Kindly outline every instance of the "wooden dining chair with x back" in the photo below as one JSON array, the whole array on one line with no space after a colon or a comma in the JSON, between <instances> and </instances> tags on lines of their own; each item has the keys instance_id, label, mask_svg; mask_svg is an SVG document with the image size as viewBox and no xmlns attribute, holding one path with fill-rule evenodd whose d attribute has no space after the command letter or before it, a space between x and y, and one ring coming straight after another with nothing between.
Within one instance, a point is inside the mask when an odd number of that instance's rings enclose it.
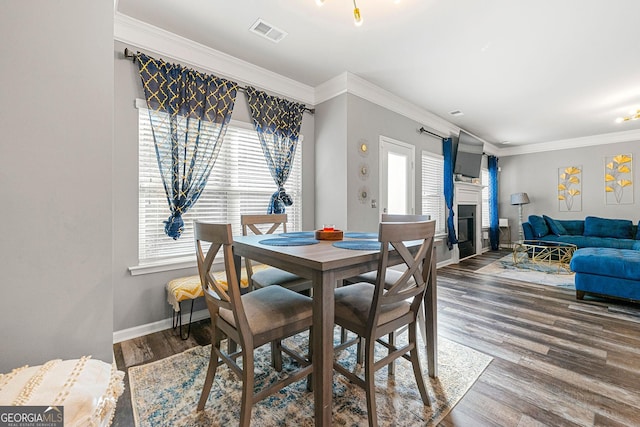
<instances>
[{"instance_id":1,"label":"wooden dining chair with x back","mask_svg":"<svg viewBox=\"0 0 640 427\"><path fill-rule=\"evenodd\" d=\"M300 367L290 372L283 378L255 392L254 368L254 350L262 345L276 341L280 343L285 338L310 329L312 322L312 300L308 297L279 286L273 286L256 290L245 294L241 294L232 250L233 238L230 224L209 224L195 221L194 224L197 264L207 306L211 316L212 340L212 349L205 381L197 409L202 412L209 396L218 365L224 363L243 380L240 414L240 427L249 426L252 408L254 404L286 386L307 376L308 388L312 369L310 348L307 356L299 354L283 345L278 347L278 351L283 351L293 358ZM212 271L213 262L219 251L222 251L227 279L227 286L223 286L216 279ZM233 353L224 352L220 342L227 337L239 345L239 349ZM241 367L236 361L239 357L243 358ZM205 252L202 247L210 243L209 249Z\"/></svg>"},{"instance_id":2,"label":"wooden dining chair with x back","mask_svg":"<svg viewBox=\"0 0 640 427\"><path fill-rule=\"evenodd\" d=\"M337 351L354 344L363 345L360 337L364 339L364 379L335 361L334 369L356 384L364 388L366 393L369 426L377 426L375 395L375 372L399 357L403 357L412 363L414 374L423 403L429 406L429 401L419 359L417 343L417 319L430 273L435 229L435 221L423 221L419 222L381 222L379 226L379 240L381 244L381 254L374 286L367 282L361 282L335 289L335 323L355 333L359 337L336 347ZM406 268L394 283L386 283L389 258L392 249L402 258L402 263ZM408 326L408 343L398 348L382 338L395 330ZM382 345L389 350L387 355L375 361L375 350L376 344ZM417 252L410 250L404 243L417 240L421 242Z\"/></svg>"},{"instance_id":3,"label":"wooden dining chair with x back","mask_svg":"<svg viewBox=\"0 0 640 427\"><path fill-rule=\"evenodd\" d=\"M426 221L430 220L430 215L400 214L382 214L381 222L409 222ZM371 271L345 280L345 284L351 284L361 282L367 282L375 285L377 278L377 271ZM385 287L391 286L398 281L402 274L403 266L401 265L397 267L388 269L385 274ZM424 307L419 310L418 320L423 340L426 343L426 332L423 326L425 321ZM389 342L393 343L395 339L395 335L404 331L405 327L399 331L394 331L389 334ZM389 365L389 375L394 375L394 365L392 361ZM342 342L346 342L346 337L343 331L342 338ZM358 352L359 361L362 360L361 352Z\"/></svg>"},{"instance_id":4,"label":"wooden dining chair with x back","mask_svg":"<svg viewBox=\"0 0 640 427\"><path fill-rule=\"evenodd\" d=\"M312 283L309 279L305 279L283 270L274 267L270 267L254 271L252 261L245 258L245 264L251 289L258 289L274 285L278 285L297 292L304 292L309 294L312 287ZM287 233L287 214L264 214L262 215L242 215L241 218L242 231L245 236L250 232L255 235L272 234L277 231Z\"/></svg>"}]
</instances>

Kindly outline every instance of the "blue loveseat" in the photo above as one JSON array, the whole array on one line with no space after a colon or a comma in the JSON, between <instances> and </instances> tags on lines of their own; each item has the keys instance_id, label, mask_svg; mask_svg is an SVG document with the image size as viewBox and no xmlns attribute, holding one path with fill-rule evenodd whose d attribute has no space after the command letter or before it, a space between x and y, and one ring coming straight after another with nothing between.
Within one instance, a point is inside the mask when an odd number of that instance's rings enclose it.
<instances>
[{"instance_id":1,"label":"blue loveseat","mask_svg":"<svg viewBox=\"0 0 640 427\"><path fill-rule=\"evenodd\" d=\"M573 244L580 248L595 247L625 249L640 250L640 234L637 226L629 220L600 218L593 216L588 216L583 220L555 220L545 215L541 216L531 215L528 222L522 224L525 239L530 240L553 241Z\"/></svg>"},{"instance_id":2,"label":"blue loveseat","mask_svg":"<svg viewBox=\"0 0 640 427\"><path fill-rule=\"evenodd\" d=\"M523 231L526 239L570 243L578 247L572 258L570 266L575 275L576 298L580 300L587 294L640 301L640 229L629 220L608 219L589 216L582 220L555 220L545 215L541 216L531 215L528 222L523 223Z\"/></svg>"}]
</instances>

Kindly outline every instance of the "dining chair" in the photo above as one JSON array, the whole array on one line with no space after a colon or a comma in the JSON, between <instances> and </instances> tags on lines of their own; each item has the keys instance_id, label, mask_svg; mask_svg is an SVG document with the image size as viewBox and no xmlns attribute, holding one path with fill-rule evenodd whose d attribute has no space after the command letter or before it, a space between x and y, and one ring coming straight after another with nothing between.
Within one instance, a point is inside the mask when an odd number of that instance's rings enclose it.
<instances>
[{"instance_id":1,"label":"dining chair","mask_svg":"<svg viewBox=\"0 0 640 427\"><path fill-rule=\"evenodd\" d=\"M194 225L197 264L205 298L211 318L212 330L212 348L205 381L197 407L197 411L202 411L209 396L217 368L223 362L243 381L240 414L240 427L249 426L252 408L255 403L276 392L282 388L307 376L307 388L311 387L310 377L312 370L310 346L308 356L301 355L282 344L281 340L312 328L312 300L308 297L278 286L272 286L241 294L232 249L233 238L231 224L209 224L196 221ZM254 363L254 350L262 345L278 341L278 352L283 351L293 358L300 367L277 381L255 392ZM222 286L211 271L214 260L220 249L223 253L227 282L227 286ZM221 342L225 336L239 345L239 349L232 353L223 351ZM242 358L241 367L235 360ZM202 247L211 244L206 252Z\"/></svg>"},{"instance_id":2,"label":"dining chair","mask_svg":"<svg viewBox=\"0 0 640 427\"><path fill-rule=\"evenodd\" d=\"M416 382L424 405L430 405L419 360L416 329L418 316L431 270L431 260L435 230L435 221L423 221L419 222L381 222L379 226L379 240L381 244L381 254L377 272L377 279L374 286L367 282L361 282L335 289L335 323L340 326L355 333L358 338L336 346L334 350L338 351L355 344L364 345L364 379L334 360L334 369L365 390L366 395L369 426L377 426L375 395L375 372L399 357L403 357L411 362ZM386 283L390 250L395 250L402 259L402 264L407 268L394 283ZM399 348L381 338L405 326L408 326L408 343ZM375 361L375 348L377 343L387 348L390 352L384 357ZM403 242L421 240L419 248L414 254Z\"/></svg>"},{"instance_id":3,"label":"dining chair","mask_svg":"<svg viewBox=\"0 0 640 427\"><path fill-rule=\"evenodd\" d=\"M253 265L251 260L245 258L245 265L249 279L251 289L257 289L275 285L279 285L288 289L298 292L304 292L310 295L312 287L312 281L300 277L292 273L273 267L264 268L259 271L254 271ZM280 229L282 233L287 233L287 214L265 214L261 215L241 215L241 222L243 235L247 236L250 232L256 235L271 234Z\"/></svg>"},{"instance_id":4,"label":"dining chair","mask_svg":"<svg viewBox=\"0 0 640 427\"><path fill-rule=\"evenodd\" d=\"M381 222L411 222L426 221L430 220L430 215L400 214L389 214L383 213L381 217ZM361 282L366 282L371 284L375 284L377 280L377 271L373 271L364 273L345 280L343 285L346 285ZM403 273L402 265L387 270L385 274L385 286L388 287L399 280ZM423 341L426 342L426 331L424 327L425 317L425 307L420 309L418 316L418 320ZM393 344L397 334L404 332L406 328L389 333L389 342ZM394 374L394 365L391 361L388 372L390 376ZM342 331L341 342L346 342L346 338L345 331ZM358 360L362 362L362 355L360 351L358 353Z\"/></svg>"}]
</instances>

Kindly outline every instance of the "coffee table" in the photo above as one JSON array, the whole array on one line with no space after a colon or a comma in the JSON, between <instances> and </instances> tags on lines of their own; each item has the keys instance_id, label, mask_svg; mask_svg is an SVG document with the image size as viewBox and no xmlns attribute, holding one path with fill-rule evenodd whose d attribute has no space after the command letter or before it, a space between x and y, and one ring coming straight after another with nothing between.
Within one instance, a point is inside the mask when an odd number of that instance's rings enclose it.
<instances>
[{"instance_id":1,"label":"coffee table","mask_svg":"<svg viewBox=\"0 0 640 427\"><path fill-rule=\"evenodd\" d=\"M558 271L564 270L571 271L569 265L572 257L578 246L569 243L538 240L523 240L514 242L513 256L514 266L517 267L525 263L530 263L548 266L557 266Z\"/></svg>"}]
</instances>

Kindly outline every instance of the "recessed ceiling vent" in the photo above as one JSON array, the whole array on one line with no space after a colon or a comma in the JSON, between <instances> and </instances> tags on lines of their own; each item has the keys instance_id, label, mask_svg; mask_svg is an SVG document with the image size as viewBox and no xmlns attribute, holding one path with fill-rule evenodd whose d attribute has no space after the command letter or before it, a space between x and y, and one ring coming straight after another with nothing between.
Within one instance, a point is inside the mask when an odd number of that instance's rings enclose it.
<instances>
[{"instance_id":1,"label":"recessed ceiling vent","mask_svg":"<svg viewBox=\"0 0 640 427\"><path fill-rule=\"evenodd\" d=\"M453 116L455 117L462 116L465 114L461 111L459 110L455 110L448 113Z\"/></svg>"},{"instance_id":2,"label":"recessed ceiling vent","mask_svg":"<svg viewBox=\"0 0 640 427\"><path fill-rule=\"evenodd\" d=\"M268 39L275 43L280 42L288 33L280 29L279 29L259 18L255 23L251 26L250 31L260 36Z\"/></svg>"}]
</instances>

